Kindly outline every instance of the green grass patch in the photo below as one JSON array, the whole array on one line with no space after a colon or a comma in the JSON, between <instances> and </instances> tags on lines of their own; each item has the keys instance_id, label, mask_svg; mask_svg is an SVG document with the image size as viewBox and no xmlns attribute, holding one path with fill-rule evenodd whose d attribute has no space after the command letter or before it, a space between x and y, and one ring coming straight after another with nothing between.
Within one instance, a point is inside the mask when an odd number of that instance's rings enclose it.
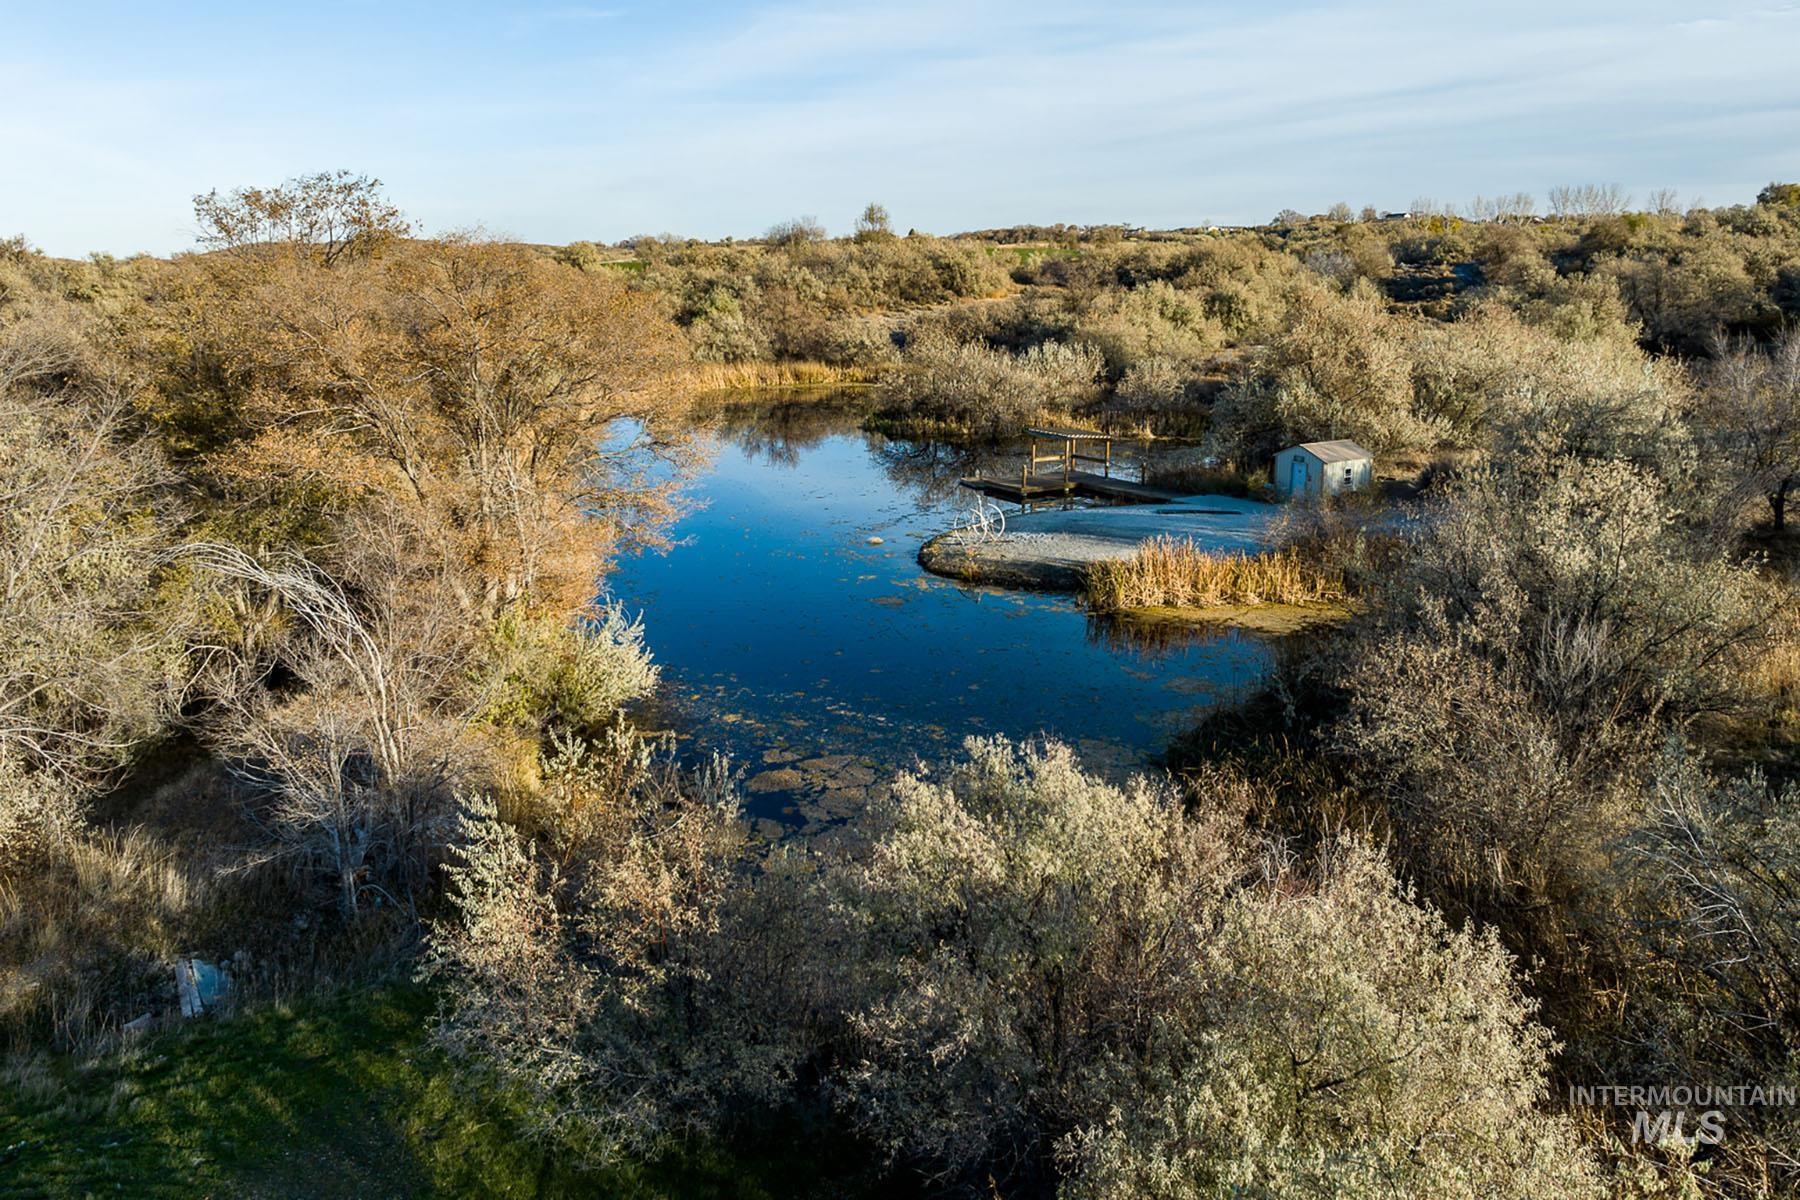
<instances>
[{"instance_id":1,"label":"green grass patch","mask_svg":"<svg viewBox=\"0 0 1800 1200\"><path fill-rule=\"evenodd\" d=\"M843 1146L838 1171L826 1168L812 1143L806 1161L794 1162L796 1140L781 1138L747 1156L697 1148L663 1161L586 1172L556 1150L524 1135L524 1112L516 1101L461 1074L428 1040L430 994L414 987L392 986L200 1023L154 1037L133 1048L82 1063L43 1059L0 1080L0 1197L172 1196L191 1197L745 1197L868 1194L866 1160Z\"/></svg>"},{"instance_id":2,"label":"green grass patch","mask_svg":"<svg viewBox=\"0 0 1800 1200\"><path fill-rule=\"evenodd\" d=\"M1018 266L1029 266L1040 259L1049 258L1076 259L1082 256L1081 247L1042 245L1016 246L995 245L985 248L990 257L998 259L1010 259Z\"/></svg>"}]
</instances>

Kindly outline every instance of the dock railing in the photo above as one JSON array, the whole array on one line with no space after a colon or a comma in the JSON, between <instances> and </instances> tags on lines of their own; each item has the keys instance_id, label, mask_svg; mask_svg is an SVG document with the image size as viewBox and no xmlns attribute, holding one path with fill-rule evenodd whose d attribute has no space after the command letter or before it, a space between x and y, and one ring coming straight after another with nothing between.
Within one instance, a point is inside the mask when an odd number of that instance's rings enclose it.
<instances>
[{"instance_id":1,"label":"dock railing","mask_svg":"<svg viewBox=\"0 0 1800 1200\"><path fill-rule=\"evenodd\" d=\"M1062 499L1078 495L1118 502L1164 502L1174 494L1145 484L1141 476L1137 482L1112 476L1112 435L1095 431L1050 427L1028 427L1025 431L1028 450L1017 476L1002 474L986 479L979 473L960 481L964 486L1028 506L1034 502Z\"/></svg>"}]
</instances>

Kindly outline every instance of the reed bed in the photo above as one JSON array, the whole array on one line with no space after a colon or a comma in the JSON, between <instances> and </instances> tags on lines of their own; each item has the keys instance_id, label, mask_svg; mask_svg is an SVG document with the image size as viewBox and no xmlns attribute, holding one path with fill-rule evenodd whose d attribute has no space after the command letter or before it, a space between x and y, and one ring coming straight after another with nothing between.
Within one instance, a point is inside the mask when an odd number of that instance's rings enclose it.
<instances>
[{"instance_id":1,"label":"reed bed","mask_svg":"<svg viewBox=\"0 0 1800 1200\"><path fill-rule=\"evenodd\" d=\"M684 380L694 390L701 393L803 387L859 385L872 382L878 372L876 368L865 366L843 366L811 361L789 362L759 362L734 363L691 363L683 369Z\"/></svg>"},{"instance_id":2,"label":"reed bed","mask_svg":"<svg viewBox=\"0 0 1800 1200\"><path fill-rule=\"evenodd\" d=\"M1216 554L1203 550L1190 539L1163 536L1147 542L1129 559L1093 564L1086 574L1084 596L1091 611L1110 612L1155 606L1197 607L1219 605L1299 604L1339 601L1348 595L1341 571L1321 566L1291 547L1258 555Z\"/></svg>"}]
</instances>

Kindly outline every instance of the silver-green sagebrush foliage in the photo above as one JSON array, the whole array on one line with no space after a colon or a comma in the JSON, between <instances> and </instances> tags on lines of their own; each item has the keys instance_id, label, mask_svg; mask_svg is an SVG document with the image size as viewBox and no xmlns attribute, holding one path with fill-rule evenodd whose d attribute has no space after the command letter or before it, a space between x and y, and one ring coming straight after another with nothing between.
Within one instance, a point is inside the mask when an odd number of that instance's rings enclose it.
<instances>
[{"instance_id":1,"label":"silver-green sagebrush foliage","mask_svg":"<svg viewBox=\"0 0 1800 1200\"><path fill-rule=\"evenodd\" d=\"M977 342L960 342L935 334L908 347L898 366L883 379L880 396L883 409L900 420L929 428L956 430L988 436L1015 432L1039 415L1064 412L1097 395L1102 363L1100 354L1084 346L1047 341L1018 356Z\"/></svg>"},{"instance_id":2,"label":"silver-green sagebrush foliage","mask_svg":"<svg viewBox=\"0 0 1800 1200\"><path fill-rule=\"evenodd\" d=\"M168 996L174 957L252 949L279 989L407 964L424 921L442 1044L505 1081L559 1155L590 1162L765 1139L773 1121L864 1158L885 1184L1014 1197L1761 1195L1795 1190L1792 1111L1733 1113L1722 1147L1630 1147L1618 1113L1561 1112L1568 1082L1794 1082L1800 1031L1796 905L1794 544L1783 528L1796 477L1800 187L1772 184L1752 205L1684 211L1666 196L1635 212L1617 188L1560 188L1544 221L1521 196L1383 221L1345 206L1252 231L1026 227L961 238L901 237L877 204L844 241L801 219L752 244L658 239L554 249L412 233L370 178L332 173L198 198L206 255L64 261L0 240L0 1039L30 1051L94 1048ZM1364 440L1422 504L1301 514L1294 553L1350 573L1361 618L1292 671L1181 779L1102 780L1059 745L986 740L898 780L869 814L811 845L752 841L723 764L682 771L630 718L658 678L637 622L592 600L610 554L655 540L692 432L677 378L754 378L770 362L871 379L883 427L989 436L1042 417L1208 436L1246 478L1280 445L1334 435Z\"/></svg>"},{"instance_id":3,"label":"silver-green sagebrush foliage","mask_svg":"<svg viewBox=\"0 0 1800 1200\"><path fill-rule=\"evenodd\" d=\"M1551 1045L1513 979L1511 960L1488 935L1453 931L1398 886L1374 847L1345 838L1304 864L1246 838L1240 823L1247 785L1222 775L1206 783L1191 814L1168 789L1141 778L1119 788L1085 774L1065 747L1023 748L998 740L968 743L969 758L938 777L903 777L858 891L876 996L852 1018L861 1051L846 1080L871 1135L949 1168L1053 1161L1065 1196L1328 1195L1345 1188L1370 1194L1590 1195L1593 1168L1566 1126L1536 1113Z\"/></svg>"},{"instance_id":4,"label":"silver-green sagebrush foliage","mask_svg":"<svg viewBox=\"0 0 1800 1200\"><path fill-rule=\"evenodd\" d=\"M1452 929L1394 881L1375 846L1344 837L1302 861L1244 832L1249 785L1220 773L1191 812L1168 786L1140 778L1115 786L1085 774L1066 747L972 740L964 759L901 778L869 828L866 854L821 867L779 852L763 862L747 858L719 794L612 788L608 832L553 866L480 803L463 816L452 888L459 915L436 933L431 971L446 987L445 1042L538 1095L545 1120L598 1156L655 1146L686 1131L728 1127L732 1114L794 1092L806 1061L822 1098L890 1155L950 1184L992 1176L1073 1196L1317 1195L1339 1184L1370 1194L1589 1195L1595 1169L1563 1123L1538 1113L1551 1046L1492 936Z\"/></svg>"}]
</instances>

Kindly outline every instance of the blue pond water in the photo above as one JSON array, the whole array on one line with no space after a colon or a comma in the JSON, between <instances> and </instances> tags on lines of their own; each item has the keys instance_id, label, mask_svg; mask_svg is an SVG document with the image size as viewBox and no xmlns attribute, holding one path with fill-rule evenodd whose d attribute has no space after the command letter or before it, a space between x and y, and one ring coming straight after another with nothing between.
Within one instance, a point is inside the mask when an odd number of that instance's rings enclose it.
<instances>
[{"instance_id":1,"label":"blue pond water","mask_svg":"<svg viewBox=\"0 0 1800 1200\"><path fill-rule=\"evenodd\" d=\"M825 824L854 812L895 768L952 751L970 734L1051 735L1074 744L1095 769L1116 775L1154 760L1169 738L1214 704L1239 698L1269 667L1267 644L1231 630L1149 648L1089 619L1070 598L962 586L927 574L914 561L920 542L955 523L973 499L953 483L970 463L952 448L895 441L858 431L854 417L813 410L794 416L740 414L709 434L712 460L687 489L696 506L672 530L677 546L630 558L612 578L613 595L645 616L648 641L664 671L663 717L693 750L724 749L747 773L751 815L789 825Z\"/></svg>"}]
</instances>

